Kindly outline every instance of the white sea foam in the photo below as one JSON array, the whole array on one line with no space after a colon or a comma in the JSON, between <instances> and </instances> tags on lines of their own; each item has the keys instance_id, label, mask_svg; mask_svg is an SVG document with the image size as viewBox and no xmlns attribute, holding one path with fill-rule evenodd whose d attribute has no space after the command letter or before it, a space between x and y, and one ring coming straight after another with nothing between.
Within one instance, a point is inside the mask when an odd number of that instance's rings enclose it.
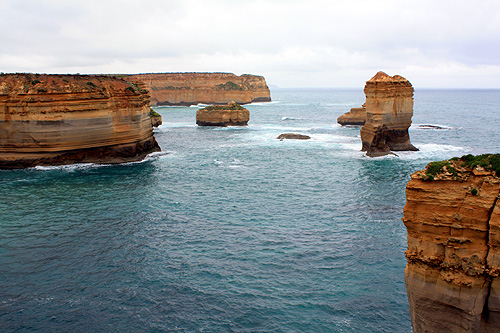
<instances>
[{"instance_id":1,"label":"white sea foam","mask_svg":"<svg viewBox=\"0 0 500 333\"><path fill-rule=\"evenodd\" d=\"M280 119L283 121L297 120L301 120L305 118L288 117L285 116Z\"/></svg>"},{"instance_id":2,"label":"white sea foam","mask_svg":"<svg viewBox=\"0 0 500 333\"><path fill-rule=\"evenodd\" d=\"M456 128L445 125L437 124L412 124L410 128L412 129L427 130L453 130Z\"/></svg>"}]
</instances>

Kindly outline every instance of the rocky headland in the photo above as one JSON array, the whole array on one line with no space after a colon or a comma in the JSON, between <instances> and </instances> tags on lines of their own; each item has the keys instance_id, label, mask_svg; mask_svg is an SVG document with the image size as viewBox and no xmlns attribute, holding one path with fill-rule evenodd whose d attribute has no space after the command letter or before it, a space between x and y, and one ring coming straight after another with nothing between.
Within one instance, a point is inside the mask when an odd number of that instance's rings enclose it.
<instances>
[{"instance_id":1,"label":"rocky headland","mask_svg":"<svg viewBox=\"0 0 500 333\"><path fill-rule=\"evenodd\" d=\"M408 129L411 125L411 120L413 113L413 88L410 82L404 78L398 75L392 77L383 72L378 72L374 77L367 81L364 90L366 97L365 107L366 109L366 121L364 125L361 129L362 151L365 151L367 156L373 157L386 155L391 153L391 151L414 151L419 150L411 144L408 132Z\"/></svg>"},{"instance_id":2,"label":"rocky headland","mask_svg":"<svg viewBox=\"0 0 500 333\"><path fill-rule=\"evenodd\" d=\"M405 278L414 332L500 332L500 205L498 201L500 193L500 154L477 156L468 155L446 161L430 163L425 170L414 172L406 188L407 202L405 206L403 220L408 232L408 248L406 252L407 264L405 271Z\"/></svg>"},{"instance_id":3,"label":"rocky headland","mask_svg":"<svg viewBox=\"0 0 500 333\"><path fill-rule=\"evenodd\" d=\"M202 126L244 126L248 124L250 113L249 111L233 101L223 106L215 105L206 107L197 111L196 116L196 121L197 125Z\"/></svg>"},{"instance_id":4,"label":"rocky headland","mask_svg":"<svg viewBox=\"0 0 500 333\"><path fill-rule=\"evenodd\" d=\"M349 112L343 114L337 118L337 121L340 125L345 126L349 125L354 126L362 126L365 124L366 120L366 108L363 104L363 106L359 108L351 108Z\"/></svg>"},{"instance_id":5,"label":"rocky headland","mask_svg":"<svg viewBox=\"0 0 500 333\"><path fill-rule=\"evenodd\" d=\"M0 168L20 168L41 165L57 165L77 163L117 163L141 160L149 153L161 150L153 136L148 93L143 85L131 83L124 80L107 76L76 75L0 74Z\"/></svg>"},{"instance_id":6,"label":"rocky headland","mask_svg":"<svg viewBox=\"0 0 500 333\"><path fill-rule=\"evenodd\" d=\"M148 74L126 75L126 79L130 81L142 82L150 92L152 106L171 105L181 105L185 106L201 104L224 105L234 100L237 104L246 104L254 102L267 102L271 101L270 91L263 76L251 75L246 74L238 76L231 73L152 73Z\"/></svg>"}]
</instances>

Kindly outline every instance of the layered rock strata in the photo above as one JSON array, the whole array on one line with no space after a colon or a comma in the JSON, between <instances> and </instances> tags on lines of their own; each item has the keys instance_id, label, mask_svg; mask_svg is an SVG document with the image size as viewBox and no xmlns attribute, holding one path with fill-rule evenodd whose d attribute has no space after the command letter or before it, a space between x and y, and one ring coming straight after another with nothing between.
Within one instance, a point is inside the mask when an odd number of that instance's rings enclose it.
<instances>
[{"instance_id":1,"label":"layered rock strata","mask_svg":"<svg viewBox=\"0 0 500 333\"><path fill-rule=\"evenodd\" d=\"M237 76L231 73L153 73L149 74L139 74L127 76L127 80L138 81L144 83L146 87L150 92L152 106L171 105L183 105L185 106L201 104L223 105L233 101L239 104L246 104L254 102L267 102L271 101L270 92L264 77L255 75L246 75Z\"/></svg>"},{"instance_id":2,"label":"layered rock strata","mask_svg":"<svg viewBox=\"0 0 500 333\"><path fill-rule=\"evenodd\" d=\"M196 121L197 125L202 126L244 126L248 124L250 114L248 110L242 107L238 104L234 102L231 102L224 106L209 106L205 108L198 110L196 116Z\"/></svg>"},{"instance_id":3,"label":"layered rock strata","mask_svg":"<svg viewBox=\"0 0 500 333\"><path fill-rule=\"evenodd\" d=\"M149 112L149 97L147 91L142 87L123 80L104 76L72 75L5 74L0 76L0 168L20 168L38 165L55 165L77 163L117 163L140 160L149 153L160 149L154 137Z\"/></svg>"},{"instance_id":4,"label":"layered rock strata","mask_svg":"<svg viewBox=\"0 0 500 333\"><path fill-rule=\"evenodd\" d=\"M414 332L500 332L500 205L498 201L500 193L500 158L497 153L497 172L463 160L456 160L431 163L426 170L413 173L406 189L407 202L405 206L403 220L408 232L407 265L405 271L405 278Z\"/></svg>"},{"instance_id":5,"label":"layered rock strata","mask_svg":"<svg viewBox=\"0 0 500 333\"><path fill-rule=\"evenodd\" d=\"M413 113L413 88L410 82L404 78L398 75L392 77L382 72L378 72L374 77L367 81L364 90L366 97L365 108L366 106L366 122L361 130L362 151L366 151L366 155L371 157L387 155L394 151L414 151L419 150L410 143L408 131Z\"/></svg>"},{"instance_id":6,"label":"layered rock strata","mask_svg":"<svg viewBox=\"0 0 500 333\"><path fill-rule=\"evenodd\" d=\"M337 118L337 122L341 125L344 126L348 125L355 126L362 126L365 124L366 120L366 109L364 105L362 107L358 108L351 108L349 112L343 114Z\"/></svg>"}]
</instances>

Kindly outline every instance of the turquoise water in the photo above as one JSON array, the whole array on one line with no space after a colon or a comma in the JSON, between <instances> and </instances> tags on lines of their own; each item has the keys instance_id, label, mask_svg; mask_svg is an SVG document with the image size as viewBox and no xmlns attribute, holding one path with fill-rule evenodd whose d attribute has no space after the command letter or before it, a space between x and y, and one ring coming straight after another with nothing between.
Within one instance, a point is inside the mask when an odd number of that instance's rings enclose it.
<instances>
[{"instance_id":1,"label":"turquoise water","mask_svg":"<svg viewBox=\"0 0 500 333\"><path fill-rule=\"evenodd\" d=\"M67 331L272 332L410 332L411 328L403 276L405 264L406 232L401 220L405 197L404 190L410 174L431 161L469 153L500 152L498 117L500 109L500 91L416 90L411 140L421 151L374 159L365 157L360 151L359 128L342 128L335 123L339 115L365 102L362 90L277 90L272 92L273 102L249 105L251 119L248 127L218 128L198 128L195 124L196 107L173 107L157 108L164 122L155 135L165 154L154 155L143 162L116 166L79 165L0 172L0 327L2 331ZM309 141L281 141L274 139L285 131L311 135ZM419 128L424 124L440 125L442 130Z\"/></svg>"}]
</instances>

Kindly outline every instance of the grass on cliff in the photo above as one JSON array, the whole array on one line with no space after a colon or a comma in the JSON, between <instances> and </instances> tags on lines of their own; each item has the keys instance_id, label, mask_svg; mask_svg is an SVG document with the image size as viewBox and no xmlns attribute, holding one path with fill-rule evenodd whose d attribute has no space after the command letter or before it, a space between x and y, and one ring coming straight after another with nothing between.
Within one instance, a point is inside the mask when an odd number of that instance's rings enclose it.
<instances>
[{"instance_id":1,"label":"grass on cliff","mask_svg":"<svg viewBox=\"0 0 500 333\"><path fill-rule=\"evenodd\" d=\"M161 117L161 115L151 108L150 109L150 114L149 112L150 117Z\"/></svg>"},{"instance_id":2,"label":"grass on cliff","mask_svg":"<svg viewBox=\"0 0 500 333\"><path fill-rule=\"evenodd\" d=\"M229 81L223 84L220 84L216 85L217 90L218 89L225 90L243 90L243 88L237 84L231 81Z\"/></svg>"},{"instance_id":3,"label":"grass on cliff","mask_svg":"<svg viewBox=\"0 0 500 333\"><path fill-rule=\"evenodd\" d=\"M203 108L207 111L226 110L246 110L242 106L236 103L231 103L227 105L214 105Z\"/></svg>"},{"instance_id":4,"label":"grass on cliff","mask_svg":"<svg viewBox=\"0 0 500 333\"><path fill-rule=\"evenodd\" d=\"M449 160L432 162L427 165L425 174L426 172L425 180L433 180L436 175L447 172L451 173L453 176L457 176L457 171L453 164L458 167L459 166L465 168L474 168L479 166L487 170L492 171L498 176L500 176L500 154L489 154L475 155L470 154L462 156L461 158L456 157L452 158Z\"/></svg>"}]
</instances>

